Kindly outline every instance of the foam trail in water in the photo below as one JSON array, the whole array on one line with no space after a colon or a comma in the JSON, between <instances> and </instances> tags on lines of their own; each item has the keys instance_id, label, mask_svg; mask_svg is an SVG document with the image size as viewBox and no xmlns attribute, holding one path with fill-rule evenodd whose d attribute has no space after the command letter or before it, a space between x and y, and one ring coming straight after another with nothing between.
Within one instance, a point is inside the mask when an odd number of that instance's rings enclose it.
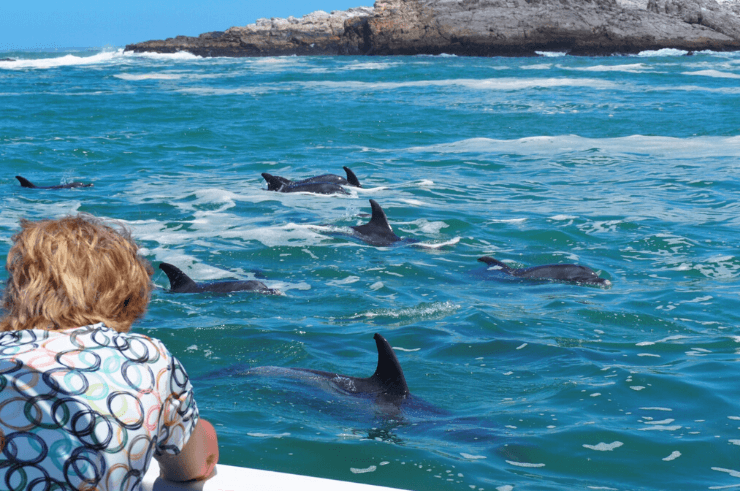
<instances>
[{"instance_id":1,"label":"foam trail in water","mask_svg":"<svg viewBox=\"0 0 740 491\"><path fill-rule=\"evenodd\" d=\"M605 80L561 77L563 78L534 78L530 79L516 78L466 79L429 80L405 82L369 82L347 81L342 82L330 81L306 82L298 84L304 88L327 89L332 91L345 90L369 91L380 90L393 90L406 88L433 87L444 87L457 88L461 87L476 90L499 90L506 91L536 88L569 87L585 87L599 89L614 89L622 86Z\"/></svg>"},{"instance_id":2,"label":"foam trail in water","mask_svg":"<svg viewBox=\"0 0 740 491\"><path fill-rule=\"evenodd\" d=\"M690 72L682 72L683 75L703 76L715 78L721 78L740 79L740 74L731 73L718 71L719 70L700 70L702 71Z\"/></svg>"},{"instance_id":3,"label":"foam trail in water","mask_svg":"<svg viewBox=\"0 0 740 491\"><path fill-rule=\"evenodd\" d=\"M637 56L642 57L648 57L671 56L684 56L688 54L688 51L677 49L667 48L656 50L648 50L640 52Z\"/></svg>"},{"instance_id":4,"label":"foam trail in water","mask_svg":"<svg viewBox=\"0 0 740 491\"><path fill-rule=\"evenodd\" d=\"M89 55L81 55L70 54L45 58L31 59L17 59L13 61L6 61L0 62L0 69L20 70L31 69L48 69L64 67L78 67L122 64L121 65L129 64L136 59L144 59L168 61L178 61L202 59L201 57L185 52L167 54L151 53L140 53L124 52L122 48L114 51L104 51Z\"/></svg>"},{"instance_id":5,"label":"foam trail in water","mask_svg":"<svg viewBox=\"0 0 740 491\"><path fill-rule=\"evenodd\" d=\"M548 155L599 150L615 155L624 154L638 154L668 156L675 158L693 158L697 155L704 157L740 157L740 137L715 137L711 136L686 138L662 137L635 135L627 137L595 139L582 137L575 135L563 135L561 136L539 136L523 138L515 140L498 140L486 138L473 138L450 143L408 148L408 152L430 152L446 154L467 153L481 153L529 155L543 154ZM384 151L378 148L378 152Z\"/></svg>"}]
</instances>

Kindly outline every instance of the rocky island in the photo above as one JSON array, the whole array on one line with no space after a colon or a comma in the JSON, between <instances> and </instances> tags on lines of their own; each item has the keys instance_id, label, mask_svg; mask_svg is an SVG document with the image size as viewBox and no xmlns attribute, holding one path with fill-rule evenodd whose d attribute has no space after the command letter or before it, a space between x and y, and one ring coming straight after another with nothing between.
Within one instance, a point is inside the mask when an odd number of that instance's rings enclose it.
<instances>
[{"instance_id":1,"label":"rocky island","mask_svg":"<svg viewBox=\"0 0 740 491\"><path fill-rule=\"evenodd\" d=\"M171 53L183 51L206 57L219 56L240 57L294 55L386 55L451 54L470 56L529 56L541 51L555 51L578 55L630 54L646 50L672 48L690 51L705 50L725 51L740 50L740 4L733 0L719 3L715 0L377 0L373 7L362 7L329 13L320 11L301 17L258 19L255 24L202 34L197 37L178 36L174 38L128 45L125 51Z\"/></svg>"}]
</instances>

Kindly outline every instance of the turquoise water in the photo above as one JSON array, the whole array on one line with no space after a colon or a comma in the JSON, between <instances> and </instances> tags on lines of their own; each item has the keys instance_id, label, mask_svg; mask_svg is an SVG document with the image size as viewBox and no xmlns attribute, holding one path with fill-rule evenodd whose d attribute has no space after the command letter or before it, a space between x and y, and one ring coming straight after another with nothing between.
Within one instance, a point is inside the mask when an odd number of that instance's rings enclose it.
<instances>
[{"instance_id":1,"label":"turquoise water","mask_svg":"<svg viewBox=\"0 0 740 491\"><path fill-rule=\"evenodd\" d=\"M737 379L740 344L738 227L740 222L740 54L658 52L629 57L579 58L564 56L477 59L455 57L202 59L186 55L129 55L114 52L0 53L20 61L0 63L0 259L4 261L20 217L35 219L85 212L121 221L132 230L149 261L175 263L197 281L258 278L285 294L167 294L168 280L159 269L149 313L134 329L163 340L190 372L203 417L217 425L223 463L420 490L620 489L722 489L740 486L740 390ZM374 332L384 335L396 350L415 401L398 410L291 380L244 375L249 366L302 367L368 377L376 364ZM613 283L611 289L506 280L476 260L486 254L520 267L562 262L586 264ZM341 171L347 164L365 186L347 196L268 193L261 172L296 178ZM374 248L340 234L366 221L371 197L381 203L397 235L419 239L420 246ZM58 191L21 189L15 174L42 186L74 181L94 182L94 188Z\"/></svg>"}]
</instances>

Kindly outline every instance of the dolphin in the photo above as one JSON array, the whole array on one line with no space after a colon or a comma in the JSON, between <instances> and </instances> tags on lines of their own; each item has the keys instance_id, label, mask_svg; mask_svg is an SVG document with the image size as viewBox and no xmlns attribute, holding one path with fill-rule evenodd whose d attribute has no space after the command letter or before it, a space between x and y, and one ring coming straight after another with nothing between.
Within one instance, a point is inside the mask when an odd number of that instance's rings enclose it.
<instances>
[{"instance_id":1,"label":"dolphin","mask_svg":"<svg viewBox=\"0 0 740 491\"><path fill-rule=\"evenodd\" d=\"M404 239L396 235L393 231L384 212L378 203L374 199L369 200L372 211L372 215L370 221L364 225L354 226L350 227L354 230L354 236L370 245L382 247L392 245L398 242L410 243L417 242L415 239Z\"/></svg>"},{"instance_id":2,"label":"dolphin","mask_svg":"<svg viewBox=\"0 0 740 491\"><path fill-rule=\"evenodd\" d=\"M169 279L170 283L170 292L175 293L200 293L205 292L226 293L240 291L254 291L267 294L279 294L277 290L268 288L264 283L255 280L243 281L224 281L209 283L196 283L182 271L171 264L162 262L158 267L165 272Z\"/></svg>"},{"instance_id":3,"label":"dolphin","mask_svg":"<svg viewBox=\"0 0 740 491\"><path fill-rule=\"evenodd\" d=\"M407 398L410 394L401 366L392 348L386 339L376 332L374 336L378 353L376 370L370 377L362 378L338 374L330 372L301 368L259 367L250 369L242 374L276 375L316 382L325 382L343 392L355 395L361 395L374 396L384 402L398 403Z\"/></svg>"},{"instance_id":4,"label":"dolphin","mask_svg":"<svg viewBox=\"0 0 740 491\"><path fill-rule=\"evenodd\" d=\"M342 186L336 183L330 182L313 181L309 180L296 182L288 180L279 176L274 176L267 173L262 173L263 178L267 181L269 190L286 193L301 192L305 192L319 194L349 194Z\"/></svg>"},{"instance_id":5,"label":"dolphin","mask_svg":"<svg viewBox=\"0 0 740 491\"><path fill-rule=\"evenodd\" d=\"M557 264L536 266L528 268L513 268L500 261L488 256L484 256L477 260L491 266L495 266L506 274L519 278L538 280L547 280L562 281L609 287L612 283L608 280L600 277L590 268L584 266L573 264Z\"/></svg>"},{"instance_id":6,"label":"dolphin","mask_svg":"<svg viewBox=\"0 0 740 491\"><path fill-rule=\"evenodd\" d=\"M362 187L354 172L346 166L342 167L346 171L347 178L342 177L334 174L327 174L316 176L301 180L295 181L279 176L272 176L278 181L274 181L287 185L304 184L317 182L332 183L347 186ZM265 176L270 174L263 173L262 175L268 182L268 190L279 190L279 185L276 189L274 184L272 184Z\"/></svg>"},{"instance_id":7,"label":"dolphin","mask_svg":"<svg viewBox=\"0 0 740 491\"><path fill-rule=\"evenodd\" d=\"M15 176L18 180L22 187L26 188L41 189L70 189L84 187L92 187L95 185L91 183L72 182L66 184L51 186L37 186L32 183L26 179L20 176Z\"/></svg>"}]
</instances>

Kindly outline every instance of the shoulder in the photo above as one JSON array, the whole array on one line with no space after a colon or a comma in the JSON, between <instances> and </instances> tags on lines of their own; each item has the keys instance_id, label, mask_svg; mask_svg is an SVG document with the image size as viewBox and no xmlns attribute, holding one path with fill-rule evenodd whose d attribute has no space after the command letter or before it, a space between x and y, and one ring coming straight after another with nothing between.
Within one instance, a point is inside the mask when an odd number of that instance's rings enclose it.
<instances>
[{"instance_id":1,"label":"shoulder","mask_svg":"<svg viewBox=\"0 0 740 491\"><path fill-rule=\"evenodd\" d=\"M81 348L92 349L109 349L132 361L141 363L170 362L172 355L161 341L143 334L128 332L123 333L107 327L103 323L99 323L66 331L71 342Z\"/></svg>"}]
</instances>

